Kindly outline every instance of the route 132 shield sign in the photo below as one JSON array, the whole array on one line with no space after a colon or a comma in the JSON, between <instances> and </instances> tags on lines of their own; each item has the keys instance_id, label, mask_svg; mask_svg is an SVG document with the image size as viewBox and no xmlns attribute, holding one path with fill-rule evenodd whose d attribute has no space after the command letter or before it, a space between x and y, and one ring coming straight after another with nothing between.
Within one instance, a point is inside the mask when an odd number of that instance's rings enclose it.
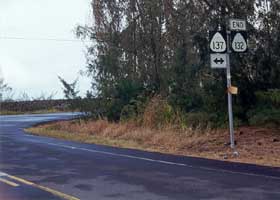
<instances>
[{"instance_id":1,"label":"route 132 shield sign","mask_svg":"<svg viewBox=\"0 0 280 200\"><path fill-rule=\"evenodd\" d=\"M245 31L231 31L231 48L232 52L239 53L246 53L248 49L247 36L247 32Z\"/></svg>"}]
</instances>

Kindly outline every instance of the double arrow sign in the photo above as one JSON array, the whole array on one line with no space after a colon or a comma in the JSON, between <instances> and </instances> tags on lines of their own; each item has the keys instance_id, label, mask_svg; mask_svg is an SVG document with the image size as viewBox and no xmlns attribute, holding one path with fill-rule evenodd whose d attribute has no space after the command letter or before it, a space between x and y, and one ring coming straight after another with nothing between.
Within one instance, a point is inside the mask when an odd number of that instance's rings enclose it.
<instances>
[{"instance_id":1,"label":"double arrow sign","mask_svg":"<svg viewBox=\"0 0 280 200\"><path fill-rule=\"evenodd\" d=\"M214 62L217 64L222 64L226 61L222 58L218 59L219 58L215 58Z\"/></svg>"},{"instance_id":2,"label":"double arrow sign","mask_svg":"<svg viewBox=\"0 0 280 200\"><path fill-rule=\"evenodd\" d=\"M210 57L211 63L211 67L214 68L225 68L227 65L227 61L226 54L211 54Z\"/></svg>"},{"instance_id":3,"label":"double arrow sign","mask_svg":"<svg viewBox=\"0 0 280 200\"><path fill-rule=\"evenodd\" d=\"M227 35L226 31L217 31L213 32L210 32L210 48L211 54L210 59L212 69L213 68L226 68L228 63L227 62L227 56L226 54L228 49L227 44ZM230 37L230 44L231 44L230 48L232 52L239 53L243 53L247 52L248 45L247 44L246 22L245 20L232 19L231 21L230 19L230 28L231 32Z\"/></svg>"}]
</instances>

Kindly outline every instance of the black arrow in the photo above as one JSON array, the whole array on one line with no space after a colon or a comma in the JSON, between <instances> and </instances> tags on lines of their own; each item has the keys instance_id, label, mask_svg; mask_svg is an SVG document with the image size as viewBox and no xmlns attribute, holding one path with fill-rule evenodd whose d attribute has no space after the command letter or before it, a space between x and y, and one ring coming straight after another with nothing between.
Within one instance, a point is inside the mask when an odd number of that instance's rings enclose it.
<instances>
[{"instance_id":1,"label":"black arrow","mask_svg":"<svg viewBox=\"0 0 280 200\"><path fill-rule=\"evenodd\" d=\"M224 59L222 58L218 59L217 57L214 61L217 65L219 63L222 64L224 63Z\"/></svg>"}]
</instances>

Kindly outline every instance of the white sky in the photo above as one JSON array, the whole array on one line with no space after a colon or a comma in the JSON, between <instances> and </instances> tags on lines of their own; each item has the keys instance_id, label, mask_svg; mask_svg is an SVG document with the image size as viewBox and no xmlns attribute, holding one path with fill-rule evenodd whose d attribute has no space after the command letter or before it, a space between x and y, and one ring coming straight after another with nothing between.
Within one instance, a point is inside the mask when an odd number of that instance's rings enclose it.
<instances>
[{"instance_id":1,"label":"white sky","mask_svg":"<svg viewBox=\"0 0 280 200\"><path fill-rule=\"evenodd\" d=\"M81 42L69 42L26 40L14 40L2 39L6 37L43 38L68 39L72 40L75 39L74 29L76 25L80 24L82 25L90 23L90 0L0 0L0 68L5 80L16 92L16 96L25 91L30 97L38 97L42 92L48 94L54 92L58 92L55 98L63 98L62 87L57 77L59 75L70 82L79 76L78 71L84 70L85 62L85 55L84 57L85 45ZM90 86L90 81L84 77L79 77L79 87L82 96Z\"/></svg>"}]
</instances>

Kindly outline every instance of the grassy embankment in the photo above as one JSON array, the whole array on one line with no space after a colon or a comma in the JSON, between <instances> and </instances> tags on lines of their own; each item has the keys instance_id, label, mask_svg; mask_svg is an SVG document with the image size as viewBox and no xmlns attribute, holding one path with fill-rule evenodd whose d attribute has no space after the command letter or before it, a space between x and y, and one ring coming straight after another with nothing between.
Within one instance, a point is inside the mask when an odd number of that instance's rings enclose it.
<instances>
[{"instance_id":1,"label":"grassy embankment","mask_svg":"<svg viewBox=\"0 0 280 200\"><path fill-rule=\"evenodd\" d=\"M120 147L167 153L179 155L183 155L208 158L220 160L228 160L236 162L252 163L255 164L280 167L280 129L274 129L247 127L243 127L236 130L236 134L237 148L240 154L237 158L232 156L230 148L226 144L229 139L228 131L223 129L217 130L205 130L203 131L198 129L194 130L190 129L181 130L177 130L171 127L167 127L156 129L140 126L133 122L113 123L103 120L90 120L88 121L80 120L55 122L26 129L26 131L35 135L40 135L87 143L99 144Z\"/></svg>"}]
</instances>

